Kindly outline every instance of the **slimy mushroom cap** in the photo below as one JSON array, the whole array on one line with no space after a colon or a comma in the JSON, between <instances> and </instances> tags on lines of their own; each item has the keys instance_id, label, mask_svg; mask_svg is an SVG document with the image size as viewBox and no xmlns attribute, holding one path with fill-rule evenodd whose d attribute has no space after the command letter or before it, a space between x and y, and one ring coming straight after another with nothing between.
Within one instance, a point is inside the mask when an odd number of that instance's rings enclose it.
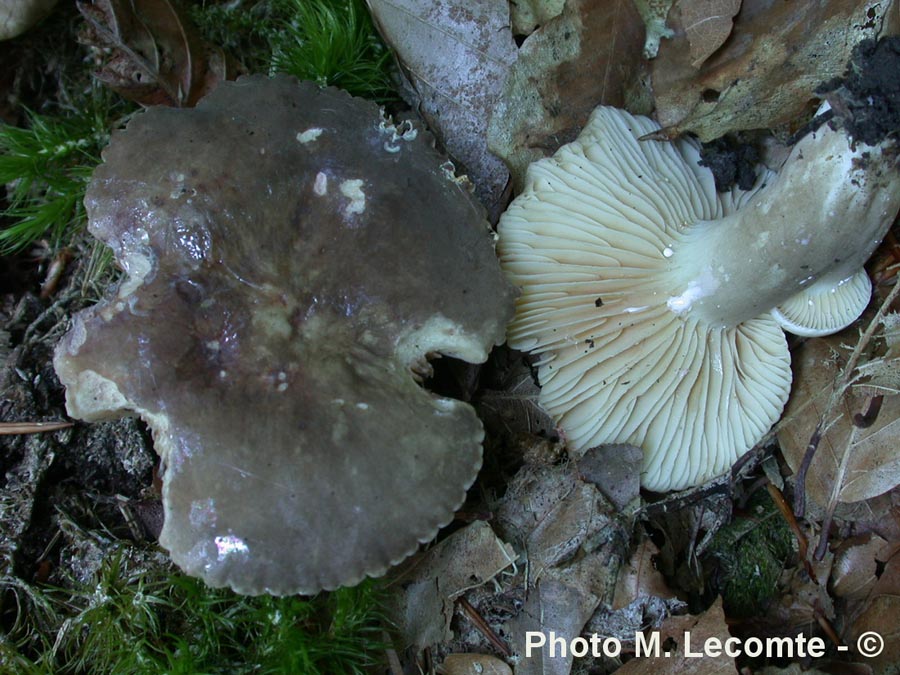
<instances>
[{"instance_id":1,"label":"slimy mushroom cap","mask_svg":"<svg viewBox=\"0 0 900 675\"><path fill-rule=\"evenodd\" d=\"M449 521L480 467L482 427L470 405L429 394L411 374L433 352L480 363L503 337L515 294L500 272L482 210L453 176L427 134L413 124L398 128L382 117L376 105L290 78L254 76L223 84L193 109L155 108L135 117L105 152L85 197L92 233L110 246L127 275L114 296L77 315L54 358L72 415L89 421L135 412L148 422L163 463L164 526L160 540L180 567L212 584L251 594L314 593L382 573Z\"/></svg>"}]
</instances>

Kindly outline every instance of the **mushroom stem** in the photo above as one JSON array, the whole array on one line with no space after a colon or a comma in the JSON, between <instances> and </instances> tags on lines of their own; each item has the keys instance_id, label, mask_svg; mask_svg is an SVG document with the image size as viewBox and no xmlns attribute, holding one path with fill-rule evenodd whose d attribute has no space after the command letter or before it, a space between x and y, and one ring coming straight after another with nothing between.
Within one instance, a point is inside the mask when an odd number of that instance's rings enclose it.
<instances>
[{"instance_id":1,"label":"mushroom stem","mask_svg":"<svg viewBox=\"0 0 900 675\"><path fill-rule=\"evenodd\" d=\"M896 171L897 148L891 141L875 146L852 143L845 132L824 126L800 141L793 149L779 174L739 209L716 221L700 221L685 230L681 241L673 244L669 270L672 293L666 304L676 313L690 313L713 325L732 327L766 312L815 283L830 282L836 287L857 273L884 236L900 206L900 172Z\"/></svg>"}]
</instances>

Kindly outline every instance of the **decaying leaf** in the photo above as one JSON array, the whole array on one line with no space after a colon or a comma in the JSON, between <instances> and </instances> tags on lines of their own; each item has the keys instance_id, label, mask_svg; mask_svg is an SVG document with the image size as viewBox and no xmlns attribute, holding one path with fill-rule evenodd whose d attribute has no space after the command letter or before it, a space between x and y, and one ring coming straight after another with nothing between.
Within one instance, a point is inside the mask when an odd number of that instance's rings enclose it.
<instances>
[{"instance_id":1,"label":"decaying leaf","mask_svg":"<svg viewBox=\"0 0 900 675\"><path fill-rule=\"evenodd\" d=\"M578 469L583 479L595 485L606 498L621 512L638 503L640 492L640 475L643 463L643 451L635 446L624 444L608 444L589 449L578 461Z\"/></svg>"},{"instance_id":2,"label":"decaying leaf","mask_svg":"<svg viewBox=\"0 0 900 675\"><path fill-rule=\"evenodd\" d=\"M624 108L630 88L639 86L642 68L643 24L631 0L570 0L561 14L530 35L524 42L491 118L488 130L488 147L505 161L510 170L516 190L521 189L528 164L554 152L562 145L574 139L586 122L591 111L600 103Z\"/></svg>"},{"instance_id":3,"label":"decaying leaf","mask_svg":"<svg viewBox=\"0 0 900 675\"><path fill-rule=\"evenodd\" d=\"M678 4L685 33L690 47L691 65L697 68L722 45L731 33L733 25L733 18L741 8L741 0L679 0Z\"/></svg>"},{"instance_id":4,"label":"decaying leaf","mask_svg":"<svg viewBox=\"0 0 900 675\"><path fill-rule=\"evenodd\" d=\"M673 598L675 595L666 583L662 575L656 568L653 558L659 554L659 550L648 537L644 537L638 546L628 563L621 568L617 580L612 608L616 610L622 608L643 597Z\"/></svg>"},{"instance_id":5,"label":"decaying leaf","mask_svg":"<svg viewBox=\"0 0 900 675\"><path fill-rule=\"evenodd\" d=\"M424 3L416 0L367 0L378 29L395 54L419 98L418 105L420 112L451 155L462 164L476 188L476 192L492 214L496 211L508 180L508 173L502 162L487 149L487 120L496 102L510 67L516 58L516 47L511 33L508 4L503 0L480 0L476 2L445 0Z\"/></svg>"},{"instance_id":6,"label":"decaying leaf","mask_svg":"<svg viewBox=\"0 0 900 675\"><path fill-rule=\"evenodd\" d=\"M863 428L853 421L855 416L865 414L871 401L869 397L852 388L847 390L830 419L824 420L823 431L806 478L806 495L821 506L828 504L834 492L838 502L854 502L875 497L900 484L900 454L896 451L900 441L900 396L885 397L877 420L870 426ZM848 349L840 343L847 338L839 334L828 338L810 339L794 355L794 389L785 411L786 422L778 436L785 459L795 473L799 471L809 443L819 424L836 380L848 356Z\"/></svg>"},{"instance_id":7,"label":"decaying leaf","mask_svg":"<svg viewBox=\"0 0 900 675\"><path fill-rule=\"evenodd\" d=\"M854 647L861 644L861 637L868 634L868 638L877 644L879 638L883 641L884 649L875 656L868 654L859 654L860 660L866 664L874 675L897 675L900 662L900 595L881 595L873 600L866 610L853 624L845 641L855 651Z\"/></svg>"},{"instance_id":8,"label":"decaying leaf","mask_svg":"<svg viewBox=\"0 0 900 675\"><path fill-rule=\"evenodd\" d=\"M569 650L564 657L558 652L552 657L547 644L538 652L532 652L529 658L523 658L527 632L551 633L568 641L580 635L587 621L600 603L600 598L573 586L560 579L549 577L538 581L529 594L522 610L509 624L510 640L519 653L520 658L515 675L569 675L573 659Z\"/></svg>"},{"instance_id":9,"label":"decaying leaf","mask_svg":"<svg viewBox=\"0 0 900 675\"><path fill-rule=\"evenodd\" d=\"M560 14L565 4L565 0L517 0L510 3L511 22L514 35L529 35L539 26L546 23Z\"/></svg>"},{"instance_id":10,"label":"decaying leaf","mask_svg":"<svg viewBox=\"0 0 900 675\"><path fill-rule=\"evenodd\" d=\"M577 637L598 606L611 604L615 582L633 526L629 517L620 518L593 485L582 481L574 463L553 466L525 464L513 478L502 500L495 509L498 532L506 539L521 545L523 561L518 567L528 571L522 581L527 583L525 607L508 623L509 646L520 652L525 648L527 631L552 631L566 639ZM544 652L518 662L517 675L563 675L569 672L572 658L551 658Z\"/></svg>"},{"instance_id":11,"label":"decaying leaf","mask_svg":"<svg viewBox=\"0 0 900 675\"><path fill-rule=\"evenodd\" d=\"M538 434L548 437L554 434L557 425L552 419L538 404L540 389L531 370L521 354L513 351L498 370L497 376L493 380L486 383L486 388L476 402L476 408L489 434L495 438L513 438L521 434Z\"/></svg>"},{"instance_id":12,"label":"decaying leaf","mask_svg":"<svg viewBox=\"0 0 900 675\"><path fill-rule=\"evenodd\" d=\"M87 23L81 39L88 44L109 52L95 76L119 94L142 105L192 106L222 80L233 79L239 74L239 66L221 50L206 43L199 37L190 21L171 0L93 0L76 3Z\"/></svg>"},{"instance_id":13,"label":"decaying leaf","mask_svg":"<svg viewBox=\"0 0 900 675\"><path fill-rule=\"evenodd\" d=\"M658 56L652 63L652 81L658 119L670 138L692 131L703 141L710 141L730 131L775 127L790 121L802 113L820 84L843 74L853 46L862 40L896 32L897 10L894 3L884 0L828 0L821 2L786 3L779 0L743 0L741 11L735 19L730 39L704 61L698 70L694 65L703 50L698 53L687 32L691 17L684 12L689 3L679 2L669 14L668 24L676 33L662 44Z\"/></svg>"},{"instance_id":14,"label":"decaying leaf","mask_svg":"<svg viewBox=\"0 0 900 675\"><path fill-rule=\"evenodd\" d=\"M858 368L859 374L865 378L865 384L860 387L867 393L889 395L900 393L900 313L891 312L886 314L882 319L882 336L888 349L884 356L862 364Z\"/></svg>"},{"instance_id":15,"label":"decaying leaf","mask_svg":"<svg viewBox=\"0 0 900 675\"><path fill-rule=\"evenodd\" d=\"M717 639L721 645L731 637L725 619L721 598L718 598L712 606L700 615L688 615L668 618L659 629L661 644L671 645L664 656L633 659L616 671L617 675L726 675L734 675L737 671L733 658L727 656L724 652L717 656L708 655L703 658L686 657L686 639L689 634L692 654L698 652L707 640Z\"/></svg>"},{"instance_id":16,"label":"decaying leaf","mask_svg":"<svg viewBox=\"0 0 900 675\"><path fill-rule=\"evenodd\" d=\"M878 581L878 555L890 546L885 540L875 534L848 541L842 542L835 554L830 583L832 593L837 597L854 600L862 599L868 596Z\"/></svg>"},{"instance_id":17,"label":"decaying leaf","mask_svg":"<svg viewBox=\"0 0 900 675\"><path fill-rule=\"evenodd\" d=\"M395 581L402 585L403 592L393 595L389 610L406 646L414 645L419 649L449 640L452 635L450 628L454 600L467 590L485 583L514 563L515 557L512 547L499 539L488 524L482 521L477 521L458 531L420 556L414 557Z\"/></svg>"},{"instance_id":18,"label":"decaying leaf","mask_svg":"<svg viewBox=\"0 0 900 675\"><path fill-rule=\"evenodd\" d=\"M441 675L513 675L513 671L508 664L495 656L480 654L449 654L437 671Z\"/></svg>"}]
</instances>

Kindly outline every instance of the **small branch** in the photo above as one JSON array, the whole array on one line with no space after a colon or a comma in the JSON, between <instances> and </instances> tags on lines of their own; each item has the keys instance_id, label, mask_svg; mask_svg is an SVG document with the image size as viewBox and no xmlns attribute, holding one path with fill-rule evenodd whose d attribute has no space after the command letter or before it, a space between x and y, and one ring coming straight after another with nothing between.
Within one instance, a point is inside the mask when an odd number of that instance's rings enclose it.
<instances>
[{"instance_id":1,"label":"small branch","mask_svg":"<svg viewBox=\"0 0 900 675\"><path fill-rule=\"evenodd\" d=\"M822 421L820 420L810 439L795 480L794 513L798 519L805 516L805 486L807 474L821 439L822 433Z\"/></svg>"},{"instance_id":2,"label":"small branch","mask_svg":"<svg viewBox=\"0 0 900 675\"><path fill-rule=\"evenodd\" d=\"M73 422L30 422L0 423L0 435L19 435L41 433L50 431L54 431L74 426Z\"/></svg>"},{"instance_id":3,"label":"small branch","mask_svg":"<svg viewBox=\"0 0 900 675\"><path fill-rule=\"evenodd\" d=\"M506 657L511 657L511 651L504 641L500 639L474 607L464 598L460 597L457 601L467 616L486 639Z\"/></svg>"},{"instance_id":4,"label":"small branch","mask_svg":"<svg viewBox=\"0 0 900 675\"><path fill-rule=\"evenodd\" d=\"M856 427L864 429L872 426L876 420L881 409L884 396L879 394L870 397L866 411L863 413L856 413L853 418L853 422Z\"/></svg>"}]
</instances>

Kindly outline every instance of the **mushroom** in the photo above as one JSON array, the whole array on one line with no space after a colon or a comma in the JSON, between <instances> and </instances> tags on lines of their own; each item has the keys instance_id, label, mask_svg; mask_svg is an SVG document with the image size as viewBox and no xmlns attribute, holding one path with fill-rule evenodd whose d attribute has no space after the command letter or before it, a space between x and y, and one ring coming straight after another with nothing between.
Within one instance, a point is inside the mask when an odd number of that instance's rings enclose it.
<instances>
[{"instance_id":1,"label":"mushroom","mask_svg":"<svg viewBox=\"0 0 900 675\"><path fill-rule=\"evenodd\" d=\"M159 540L180 567L210 584L249 594L311 593L357 582L401 560L451 519L481 465L482 426L470 405L428 393L413 375L433 352L482 363L493 345L501 342L513 311L514 290L502 276L483 211L424 131L414 124L392 125L372 103L290 78L253 76L222 84L193 109L154 108L137 116L114 137L85 195L91 233L110 246L126 275L113 296L78 314L57 349L54 362L71 416L90 421L137 413L148 423L162 461L164 524Z\"/></svg>"},{"instance_id":2,"label":"mushroom","mask_svg":"<svg viewBox=\"0 0 900 675\"><path fill-rule=\"evenodd\" d=\"M539 354L540 403L555 418L576 454L603 443L629 443L644 449L643 486L656 491L680 489L704 482L728 471L737 458L755 445L780 415L791 385L790 357L782 328L807 336L836 331L852 322L868 303L870 287L862 266L881 240L900 207L900 176L895 168L896 146L889 140L875 146L852 142L844 131L824 126L797 142L777 176L764 170L752 190L717 193L711 171L698 165L699 150L691 140L638 140L659 130L654 121L612 108L598 108L577 140L528 168L526 187L500 219L498 248L503 268L522 292L509 333L510 346Z\"/></svg>"}]
</instances>

